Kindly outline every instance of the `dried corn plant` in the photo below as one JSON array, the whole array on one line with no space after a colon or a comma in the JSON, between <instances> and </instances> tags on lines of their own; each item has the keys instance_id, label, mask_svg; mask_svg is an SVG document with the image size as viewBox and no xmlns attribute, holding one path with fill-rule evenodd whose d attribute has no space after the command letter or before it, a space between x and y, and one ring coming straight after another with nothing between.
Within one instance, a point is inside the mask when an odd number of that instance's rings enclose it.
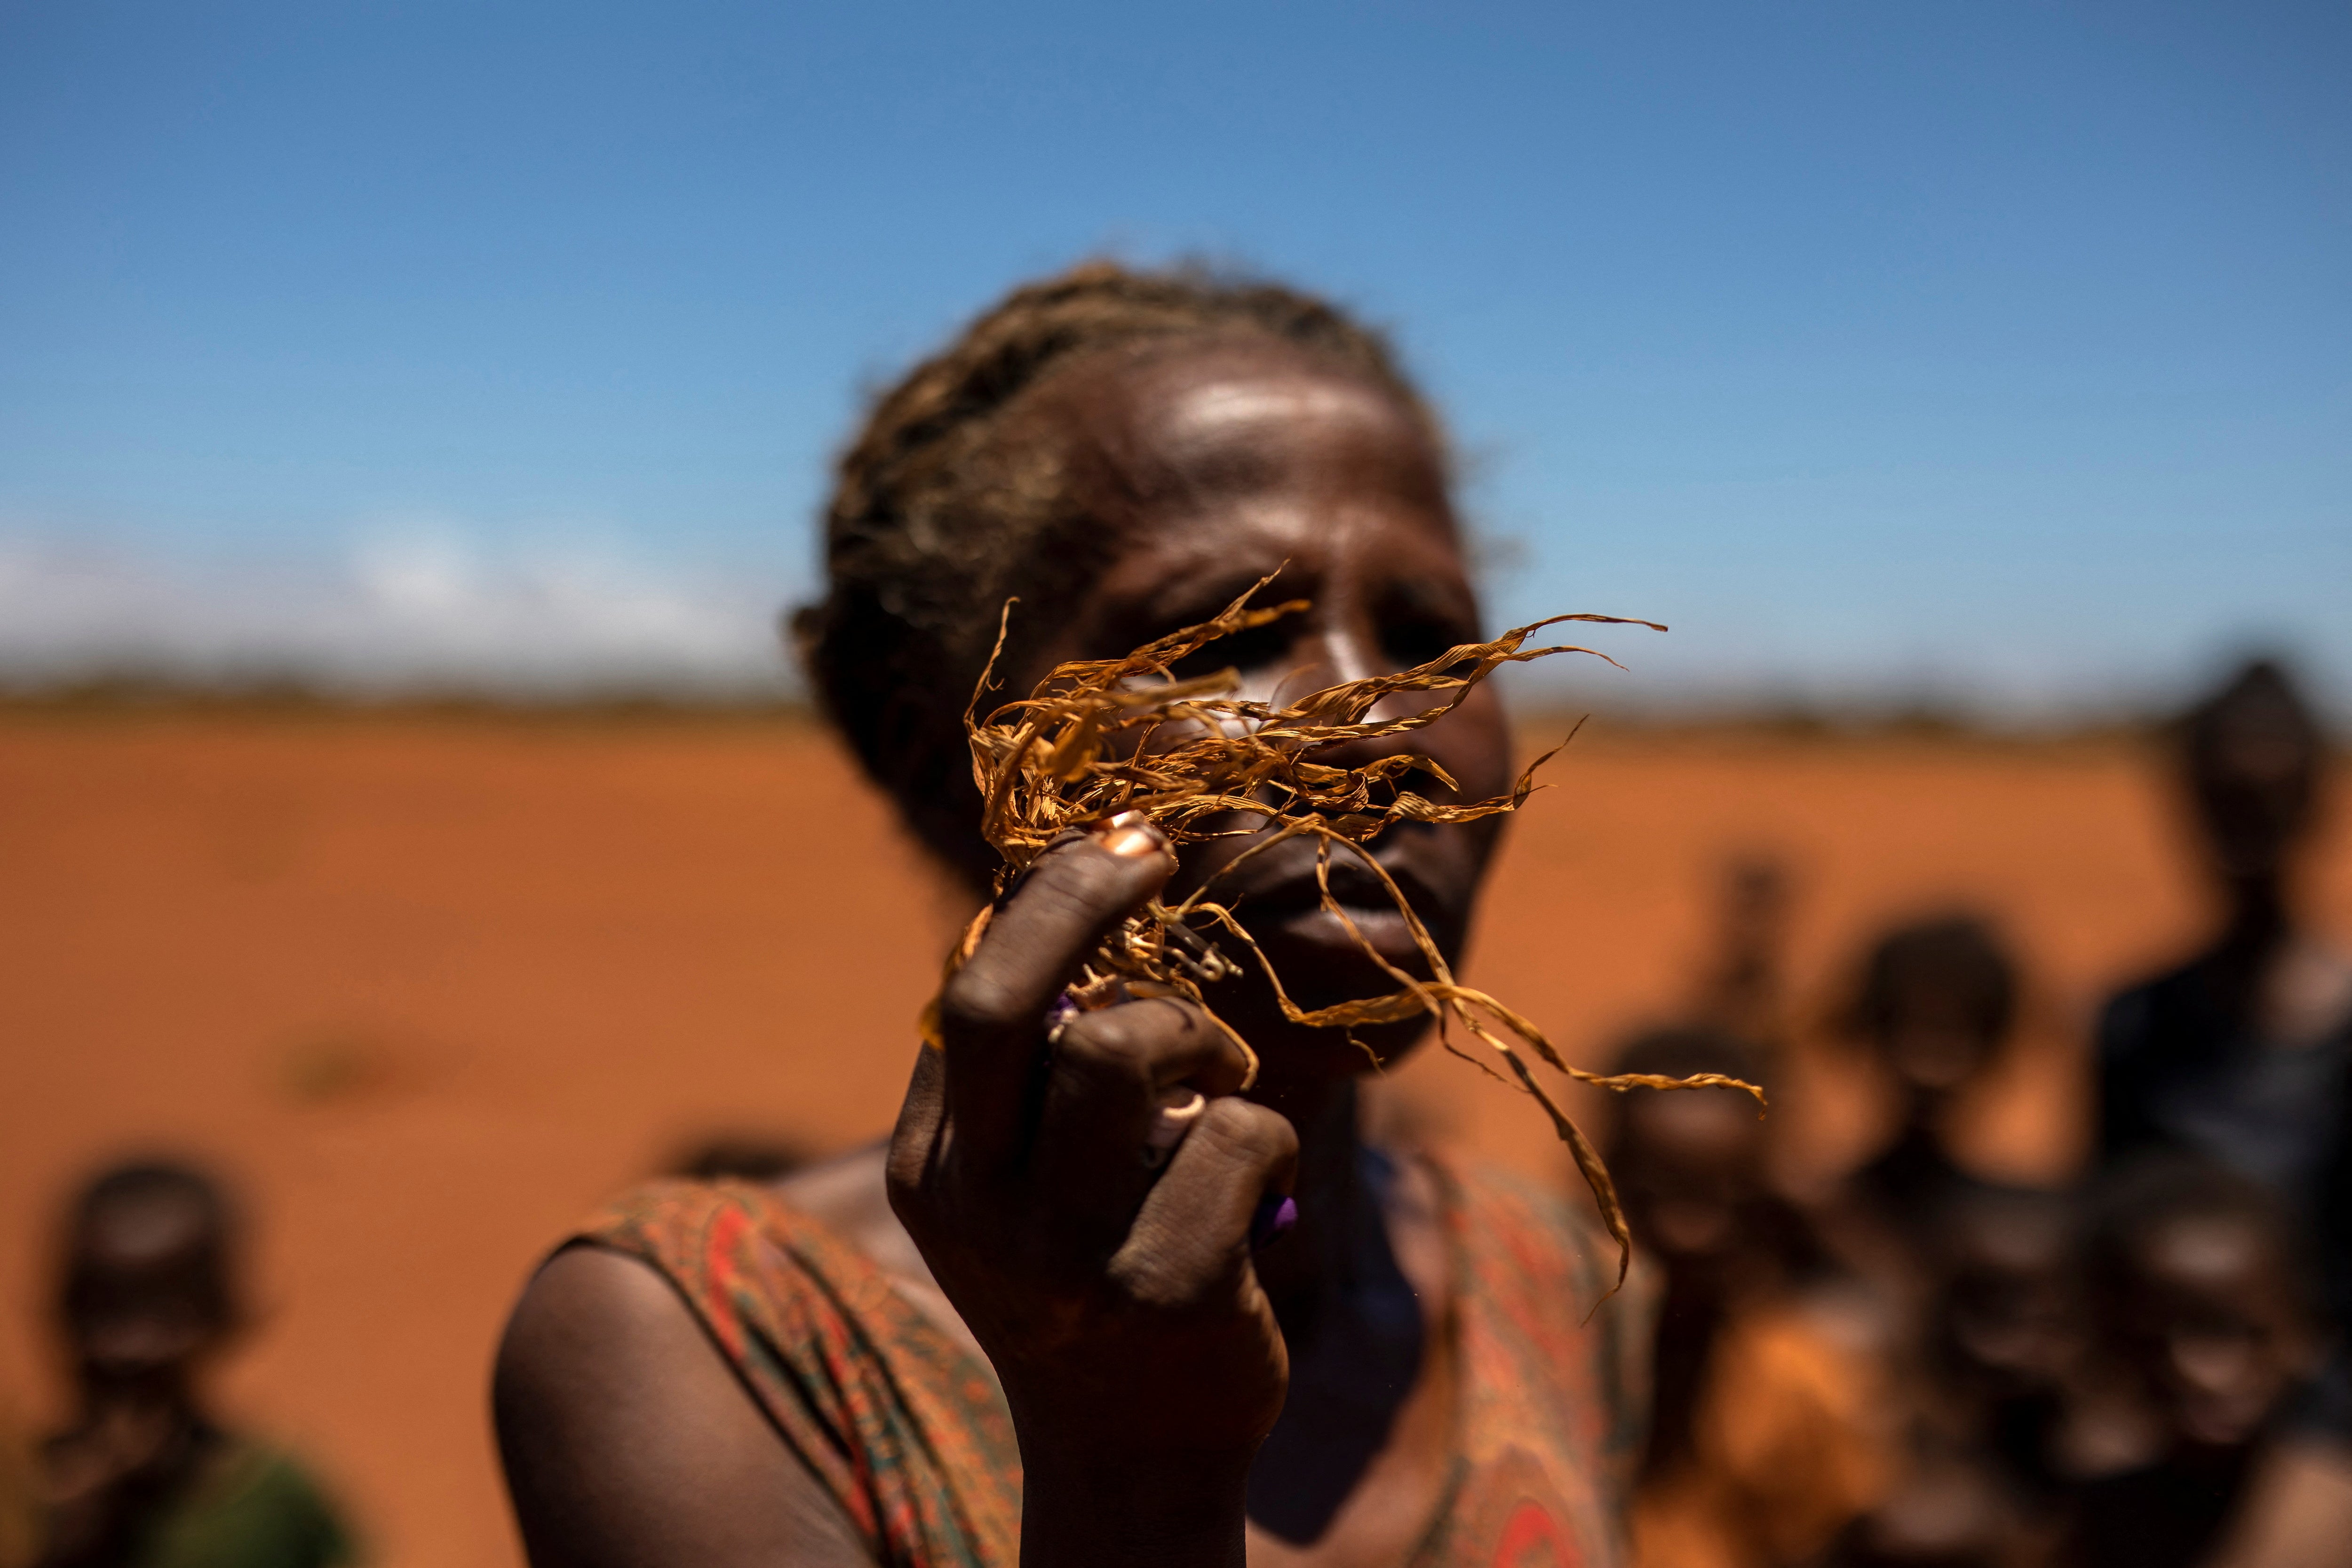
<instances>
[{"instance_id":1,"label":"dried corn plant","mask_svg":"<svg viewBox=\"0 0 2352 1568\"><path fill-rule=\"evenodd\" d=\"M978 715L1003 645L1003 630L965 717L987 839L1004 858L996 880L1000 898L1047 847L1080 827L1130 811L1150 817L1176 847L1243 837L1255 842L1176 903L1154 900L1111 933L1090 957L1072 996L1083 1007L1123 994L1178 994L1194 1001L1241 1047L1255 1079L1256 1054L1216 1013L1203 988L1239 972L1213 935L1226 933L1261 966L1286 1016L1297 1025L1344 1030L1429 1016L1444 1048L1500 1079L1493 1061L1465 1049L1460 1035L1484 1047L1543 1109L1576 1162L1621 1252L1619 1283L1630 1258L1631 1236L1609 1174L1595 1147L1529 1066L1528 1052L1570 1079L1613 1090L1732 1086L1763 1098L1756 1087L1725 1076L1601 1075L1570 1065L1534 1024L1486 993L1461 984L1414 910L1368 846L1396 822L1458 824L1517 809L1535 789L1534 773L1559 748L1531 763L1508 795L1465 804L1439 804L1408 786L1423 776L1457 794L1457 784L1433 757L1395 753L1355 768L1310 760L1339 742L1402 735L1436 721L1501 666L1591 648L1526 645L1542 628L1568 622L1648 625L1600 615L1556 616L1401 672L1334 685L1286 704L1240 700L1235 670L1181 680L1172 668L1213 641L1306 609L1305 601L1252 609L1263 581L1213 619L1163 637L1119 659L1062 663L1026 698ZM1395 986L1386 994L1314 1009L1300 1008L1233 910L1213 897L1221 878L1276 844L1301 836L1315 840L1322 904ZM1333 854L1355 856L1389 893L1429 969L1424 978L1391 963L1360 931L1329 888ZM1374 720L1374 707L1393 697L1419 693L1435 700L1408 717ZM950 960L950 972L973 950L992 910L982 910Z\"/></svg>"}]
</instances>

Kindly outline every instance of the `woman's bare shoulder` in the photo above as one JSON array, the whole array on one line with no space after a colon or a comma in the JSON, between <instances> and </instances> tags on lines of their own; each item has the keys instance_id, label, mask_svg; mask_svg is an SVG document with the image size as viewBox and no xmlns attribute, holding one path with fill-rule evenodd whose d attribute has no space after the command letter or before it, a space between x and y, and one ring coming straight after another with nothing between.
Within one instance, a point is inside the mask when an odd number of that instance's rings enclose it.
<instances>
[{"instance_id":1,"label":"woman's bare shoulder","mask_svg":"<svg viewBox=\"0 0 2352 1568\"><path fill-rule=\"evenodd\" d=\"M769 1189L794 1209L817 1220L887 1271L896 1274L909 1262L918 1271L923 1268L920 1257L889 1205L886 1182L887 1145L877 1142L803 1167L769 1184Z\"/></svg>"},{"instance_id":2,"label":"woman's bare shoulder","mask_svg":"<svg viewBox=\"0 0 2352 1568\"><path fill-rule=\"evenodd\" d=\"M530 1283L509 1321L497 1358L493 1407L509 1489L533 1568L730 1568L783 1561L831 1568L866 1568L873 1559L837 1507L777 1436L674 1289L649 1266L613 1250L581 1245L556 1255Z\"/></svg>"},{"instance_id":3,"label":"woman's bare shoulder","mask_svg":"<svg viewBox=\"0 0 2352 1568\"><path fill-rule=\"evenodd\" d=\"M872 1262L933 1326L977 1354L978 1344L937 1283L921 1254L890 1206L886 1182L887 1145L877 1142L798 1171L772 1184L770 1189L793 1208L819 1221Z\"/></svg>"}]
</instances>

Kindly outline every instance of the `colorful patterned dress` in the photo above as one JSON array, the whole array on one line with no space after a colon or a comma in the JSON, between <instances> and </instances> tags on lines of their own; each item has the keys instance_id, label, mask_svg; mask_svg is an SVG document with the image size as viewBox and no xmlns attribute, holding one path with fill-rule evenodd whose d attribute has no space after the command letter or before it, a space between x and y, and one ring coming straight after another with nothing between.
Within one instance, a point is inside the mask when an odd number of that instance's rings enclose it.
<instances>
[{"instance_id":1,"label":"colorful patterned dress","mask_svg":"<svg viewBox=\"0 0 2352 1568\"><path fill-rule=\"evenodd\" d=\"M672 1281L788 1445L842 1508L880 1563L913 1568L1017 1568L1022 1478L1015 1435L1002 1393L985 1360L940 1331L848 1242L761 1186L665 1181L635 1190L575 1238L640 1258ZM1460 1388L1452 1468L1443 1501L1406 1568L1612 1568L1621 1562L1621 1511L1646 1410L1647 1316L1636 1289L1620 1293L1584 1321L1614 1269L1614 1249L1559 1196L1486 1170L1463 1175L1435 1163L1451 1248Z\"/></svg>"}]
</instances>

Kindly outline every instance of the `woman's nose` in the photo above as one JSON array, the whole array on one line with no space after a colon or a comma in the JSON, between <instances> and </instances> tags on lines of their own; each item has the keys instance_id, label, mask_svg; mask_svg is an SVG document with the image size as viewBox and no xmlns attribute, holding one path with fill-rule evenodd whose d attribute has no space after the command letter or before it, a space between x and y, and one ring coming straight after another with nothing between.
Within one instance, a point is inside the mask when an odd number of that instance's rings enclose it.
<instances>
[{"instance_id":1,"label":"woman's nose","mask_svg":"<svg viewBox=\"0 0 2352 1568\"><path fill-rule=\"evenodd\" d=\"M1330 686L1392 674L1402 668L1381 648L1376 628L1342 622L1303 638L1294 651L1299 671L1284 685L1281 699L1291 701ZM1352 739L1320 747L1310 753L1311 760L1332 767L1360 768L1387 756L1425 751L1427 739L1417 730L1390 735ZM1444 704L1451 693L1407 691L1385 696L1357 721L1378 722L1407 718ZM1435 787L1424 782L1423 794Z\"/></svg>"},{"instance_id":2,"label":"woman's nose","mask_svg":"<svg viewBox=\"0 0 2352 1568\"><path fill-rule=\"evenodd\" d=\"M1286 705L1328 688L1382 673L1361 635L1341 628L1313 626L1302 627L1285 647L1280 667L1268 672L1273 678L1265 695L1276 705Z\"/></svg>"}]
</instances>

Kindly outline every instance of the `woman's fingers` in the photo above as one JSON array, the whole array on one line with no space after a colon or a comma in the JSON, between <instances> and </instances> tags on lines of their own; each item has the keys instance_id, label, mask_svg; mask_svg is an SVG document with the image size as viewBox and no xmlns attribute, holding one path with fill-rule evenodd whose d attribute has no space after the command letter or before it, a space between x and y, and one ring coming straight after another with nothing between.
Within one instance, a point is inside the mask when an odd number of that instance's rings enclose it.
<instances>
[{"instance_id":1,"label":"woman's fingers","mask_svg":"<svg viewBox=\"0 0 2352 1568\"><path fill-rule=\"evenodd\" d=\"M1178 1150L1168 1169L1147 1194L1124 1243L1111 1259L1110 1272L1132 1299L1171 1310L1231 1310L1248 1255L1251 1226L1260 1202L1268 1193L1286 1193L1294 1182L1298 1142L1292 1125L1277 1112L1236 1097L1213 1100Z\"/></svg>"},{"instance_id":2,"label":"woman's fingers","mask_svg":"<svg viewBox=\"0 0 2352 1568\"><path fill-rule=\"evenodd\" d=\"M1146 1155L1161 1107L1237 1091L1246 1070L1245 1059L1228 1036L1196 1005L1176 998L1150 998L1082 1015L1062 1027L1052 1052L1028 1175L1041 1207L1076 1220L1083 1232L1111 1241L1123 1235L1157 1173Z\"/></svg>"},{"instance_id":3,"label":"woman's fingers","mask_svg":"<svg viewBox=\"0 0 2352 1568\"><path fill-rule=\"evenodd\" d=\"M1159 830L1140 821L1082 838L1042 857L991 922L976 952L940 993L940 1017L947 1068L946 1099L961 1154L982 1170L999 1170L1014 1153L1024 1133L1044 1014L1086 954L1113 928L1164 884L1176 863Z\"/></svg>"}]
</instances>

